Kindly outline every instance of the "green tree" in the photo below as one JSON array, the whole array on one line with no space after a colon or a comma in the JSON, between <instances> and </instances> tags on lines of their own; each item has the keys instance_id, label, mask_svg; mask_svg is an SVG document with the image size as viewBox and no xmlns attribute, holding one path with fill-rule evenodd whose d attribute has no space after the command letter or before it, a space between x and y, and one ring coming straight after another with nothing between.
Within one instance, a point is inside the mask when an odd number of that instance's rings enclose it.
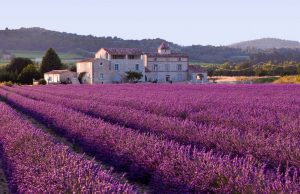
<instances>
[{"instance_id":1,"label":"green tree","mask_svg":"<svg viewBox=\"0 0 300 194\"><path fill-rule=\"evenodd\" d=\"M32 60L31 60L27 58L15 58L11 60L11 62L7 65L6 70L9 72L14 73L18 75L23 69L24 68L28 65L31 64L33 64Z\"/></svg>"},{"instance_id":2,"label":"green tree","mask_svg":"<svg viewBox=\"0 0 300 194\"><path fill-rule=\"evenodd\" d=\"M1 68L0 71L0 82L5 82L10 81L15 82L17 78L15 74L16 73L8 72L5 68Z\"/></svg>"},{"instance_id":3,"label":"green tree","mask_svg":"<svg viewBox=\"0 0 300 194\"><path fill-rule=\"evenodd\" d=\"M63 65L59 57L53 48L48 49L48 50L43 58L42 63L40 69L41 67L41 73L45 73L54 70L58 70L62 69Z\"/></svg>"},{"instance_id":4,"label":"green tree","mask_svg":"<svg viewBox=\"0 0 300 194\"><path fill-rule=\"evenodd\" d=\"M19 75L18 78L18 82L22 84L33 84L33 79L38 79L40 78L40 74L36 67L34 65L30 64L31 65L26 66Z\"/></svg>"},{"instance_id":5,"label":"green tree","mask_svg":"<svg viewBox=\"0 0 300 194\"><path fill-rule=\"evenodd\" d=\"M139 72L131 71L125 73L128 75L126 76L128 80L128 81L133 82L140 80L143 76L143 74Z\"/></svg>"}]
</instances>

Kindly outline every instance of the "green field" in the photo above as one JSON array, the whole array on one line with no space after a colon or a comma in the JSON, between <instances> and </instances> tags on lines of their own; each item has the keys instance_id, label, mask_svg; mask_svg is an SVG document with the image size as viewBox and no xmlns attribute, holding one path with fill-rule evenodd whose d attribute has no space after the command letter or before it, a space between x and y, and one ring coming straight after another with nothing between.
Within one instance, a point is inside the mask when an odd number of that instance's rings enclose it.
<instances>
[{"instance_id":1,"label":"green field","mask_svg":"<svg viewBox=\"0 0 300 194\"><path fill-rule=\"evenodd\" d=\"M38 62L39 64L42 60L42 59L46 52L40 51L34 51L16 50L10 50L7 52L10 52L15 57L19 57L28 58L32 60L34 62ZM73 53L58 53L59 56L61 60L64 64L68 66L73 65L79 60L85 58L81 56ZM1 67L8 64L10 62L8 61L4 61L0 60L0 67Z\"/></svg>"},{"instance_id":2,"label":"green field","mask_svg":"<svg viewBox=\"0 0 300 194\"><path fill-rule=\"evenodd\" d=\"M38 51L32 51L14 50L10 50L9 52L13 54L16 57L21 57L33 59L42 59L46 52ZM70 53L58 53L58 54L62 61L75 60L73 59L84 58L81 56L76 54Z\"/></svg>"}]
</instances>

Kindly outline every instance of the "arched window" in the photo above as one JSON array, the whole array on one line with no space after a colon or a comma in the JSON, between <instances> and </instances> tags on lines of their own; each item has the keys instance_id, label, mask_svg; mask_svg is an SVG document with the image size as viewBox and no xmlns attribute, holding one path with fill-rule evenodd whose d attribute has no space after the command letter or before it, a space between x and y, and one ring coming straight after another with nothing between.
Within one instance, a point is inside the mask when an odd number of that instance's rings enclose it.
<instances>
[{"instance_id":1,"label":"arched window","mask_svg":"<svg viewBox=\"0 0 300 194\"><path fill-rule=\"evenodd\" d=\"M196 79L202 81L204 77L202 74L197 74Z\"/></svg>"}]
</instances>

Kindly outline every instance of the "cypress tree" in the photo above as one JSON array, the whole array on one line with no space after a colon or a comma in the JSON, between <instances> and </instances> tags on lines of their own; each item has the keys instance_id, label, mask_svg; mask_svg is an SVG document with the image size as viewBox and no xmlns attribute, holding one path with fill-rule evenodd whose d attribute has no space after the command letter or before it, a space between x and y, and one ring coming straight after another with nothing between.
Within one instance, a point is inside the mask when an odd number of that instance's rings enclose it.
<instances>
[{"instance_id":1,"label":"cypress tree","mask_svg":"<svg viewBox=\"0 0 300 194\"><path fill-rule=\"evenodd\" d=\"M63 66L61 61L59 57L53 48L48 49L48 50L43 58L41 66L41 73L45 73L54 70L58 70L62 69Z\"/></svg>"}]
</instances>

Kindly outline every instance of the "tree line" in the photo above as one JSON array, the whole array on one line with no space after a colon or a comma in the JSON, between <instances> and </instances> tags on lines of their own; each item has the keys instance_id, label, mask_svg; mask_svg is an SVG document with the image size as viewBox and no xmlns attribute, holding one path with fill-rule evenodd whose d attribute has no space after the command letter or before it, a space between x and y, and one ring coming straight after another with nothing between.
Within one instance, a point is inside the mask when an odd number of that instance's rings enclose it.
<instances>
[{"instance_id":1,"label":"tree line","mask_svg":"<svg viewBox=\"0 0 300 194\"><path fill-rule=\"evenodd\" d=\"M300 50L296 49L270 49L272 50L260 51L256 51L251 53L249 59L239 62L228 61L220 65L210 65L206 67L210 76L274 76L295 75L300 74Z\"/></svg>"},{"instance_id":2,"label":"tree line","mask_svg":"<svg viewBox=\"0 0 300 194\"><path fill-rule=\"evenodd\" d=\"M54 49L50 48L51 49L48 49L45 55L42 60L41 64L37 64L32 61L31 59L18 57L11 60L9 64L5 66L0 69L0 82L11 82L21 84L33 84L33 80L40 80L41 83L46 83L43 79L43 74L52 70L59 70L64 68L64 66L59 57Z\"/></svg>"},{"instance_id":3,"label":"tree line","mask_svg":"<svg viewBox=\"0 0 300 194\"><path fill-rule=\"evenodd\" d=\"M269 61L265 63L259 63L255 65L250 64L252 63L246 62L235 64L227 63L220 65L210 65L206 67L208 72L209 77L210 76L277 76L296 75L300 74L300 62L288 61L286 61L280 64L276 64L270 61Z\"/></svg>"}]
</instances>

